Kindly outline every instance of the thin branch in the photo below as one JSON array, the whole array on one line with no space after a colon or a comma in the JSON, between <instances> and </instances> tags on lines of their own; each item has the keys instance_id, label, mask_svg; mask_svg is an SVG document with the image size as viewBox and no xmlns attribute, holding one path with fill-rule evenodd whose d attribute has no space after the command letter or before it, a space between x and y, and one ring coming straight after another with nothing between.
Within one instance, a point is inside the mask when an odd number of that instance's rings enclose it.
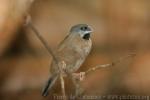
<instances>
[{"instance_id":1,"label":"thin branch","mask_svg":"<svg viewBox=\"0 0 150 100\"><path fill-rule=\"evenodd\" d=\"M73 73L73 74L76 80L77 79L81 81L85 79L86 75L88 75L88 74L97 70L103 68L111 67L116 65L127 59L131 57L133 57L137 54L134 53L132 53L124 57L122 57L119 59L111 63L107 64L100 65L96 65L95 67L90 68L87 70L83 72L75 73Z\"/></svg>"},{"instance_id":2,"label":"thin branch","mask_svg":"<svg viewBox=\"0 0 150 100\"><path fill-rule=\"evenodd\" d=\"M66 66L65 62L61 61L63 62L59 62L59 61L56 55L48 45L48 44L45 40L41 35L37 29L36 29L32 23L32 21L30 15L28 15L27 14L26 19L25 25L29 27L36 35L38 38L43 44L49 53L51 56L52 54L53 59L57 66L55 67L58 67L58 72L61 72L59 73L60 75L60 79L61 83L62 93L64 97L64 100L67 100L65 93L64 81L63 77L63 73L62 68Z\"/></svg>"},{"instance_id":3,"label":"thin branch","mask_svg":"<svg viewBox=\"0 0 150 100\"><path fill-rule=\"evenodd\" d=\"M35 33L38 38L43 44L49 53L51 55L52 55L53 58L56 63L58 64L59 62L55 54L51 48L49 46L45 40L40 33L35 27L32 23L32 20L30 15L27 15L25 21L26 19L25 26L27 26Z\"/></svg>"},{"instance_id":4,"label":"thin branch","mask_svg":"<svg viewBox=\"0 0 150 100\"><path fill-rule=\"evenodd\" d=\"M67 99L65 91L65 83L63 77L63 69L62 68L66 68L66 64L63 60L61 65L62 65L61 71L60 74L61 87L62 92L64 100L68 100Z\"/></svg>"},{"instance_id":5,"label":"thin branch","mask_svg":"<svg viewBox=\"0 0 150 100\"><path fill-rule=\"evenodd\" d=\"M90 68L86 71L84 73L85 75L89 74L89 73L99 69L102 68L104 68L114 66L128 58L133 57L137 54L132 53L124 57L122 57L119 59L109 64L98 65L94 67ZM82 72L82 74L83 74L83 73Z\"/></svg>"}]
</instances>

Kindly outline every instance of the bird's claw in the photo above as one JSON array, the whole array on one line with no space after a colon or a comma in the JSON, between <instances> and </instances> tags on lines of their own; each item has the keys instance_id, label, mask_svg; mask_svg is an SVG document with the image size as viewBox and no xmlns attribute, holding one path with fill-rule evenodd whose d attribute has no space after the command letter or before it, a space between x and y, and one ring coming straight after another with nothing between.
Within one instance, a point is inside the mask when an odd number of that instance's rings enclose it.
<instances>
[{"instance_id":1,"label":"bird's claw","mask_svg":"<svg viewBox=\"0 0 150 100\"><path fill-rule=\"evenodd\" d=\"M85 72L82 72L78 73L73 73L73 77L78 80L81 81L83 81L85 77Z\"/></svg>"}]
</instances>

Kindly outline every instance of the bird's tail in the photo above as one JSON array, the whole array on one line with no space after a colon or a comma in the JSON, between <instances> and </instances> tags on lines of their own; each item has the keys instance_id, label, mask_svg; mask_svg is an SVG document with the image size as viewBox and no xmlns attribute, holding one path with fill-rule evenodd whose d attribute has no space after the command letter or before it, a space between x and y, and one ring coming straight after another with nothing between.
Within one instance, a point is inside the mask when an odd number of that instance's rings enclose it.
<instances>
[{"instance_id":1,"label":"bird's tail","mask_svg":"<svg viewBox=\"0 0 150 100\"><path fill-rule=\"evenodd\" d=\"M49 91L55 83L58 77L58 74L54 74L56 75L52 74L54 75L50 76L42 92L42 96L44 96L44 97L48 95Z\"/></svg>"}]
</instances>

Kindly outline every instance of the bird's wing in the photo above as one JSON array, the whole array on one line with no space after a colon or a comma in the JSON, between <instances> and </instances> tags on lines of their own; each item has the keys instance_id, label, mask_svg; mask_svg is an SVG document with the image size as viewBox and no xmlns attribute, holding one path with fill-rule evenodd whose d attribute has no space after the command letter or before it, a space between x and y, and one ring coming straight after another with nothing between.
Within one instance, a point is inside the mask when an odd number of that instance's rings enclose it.
<instances>
[{"instance_id":1,"label":"bird's wing","mask_svg":"<svg viewBox=\"0 0 150 100\"><path fill-rule=\"evenodd\" d=\"M61 48L62 45L65 44L65 43L68 39L69 35L67 35L64 39L64 40L59 43L61 44L59 44L57 49Z\"/></svg>"}]
</instances>

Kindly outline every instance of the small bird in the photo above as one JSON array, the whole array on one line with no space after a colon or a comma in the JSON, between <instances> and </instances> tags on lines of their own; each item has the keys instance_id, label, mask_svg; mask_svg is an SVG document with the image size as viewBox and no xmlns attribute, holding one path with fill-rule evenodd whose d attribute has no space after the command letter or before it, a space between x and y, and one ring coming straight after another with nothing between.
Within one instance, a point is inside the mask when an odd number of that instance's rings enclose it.
<instances>
[{"instance_id":1,"label":"small bird","mask_svg":"<svg viewBox=\"0 0 150 100\"><path fill-rule=\"evenodd\" d=\"M74 26L70 29L70 32L60 44L56 50L57 51L55 51L57 55L56 55L59 61L64 61L66 65L65 71L66 70L71 73L73 73L77 71L85 60L88 55L89 54L91 50L92 44L90 37L91 33L93 32L91 27L89 25L85 24L78 24ZM54 84L59 76L58 71L59 70L54 60L53 60L51 64L50 72L50 76L46 84L46 85L43 90L42 94L43 96L47 96L48 94L48 92Z\"/></svg>"}]
</instances>

